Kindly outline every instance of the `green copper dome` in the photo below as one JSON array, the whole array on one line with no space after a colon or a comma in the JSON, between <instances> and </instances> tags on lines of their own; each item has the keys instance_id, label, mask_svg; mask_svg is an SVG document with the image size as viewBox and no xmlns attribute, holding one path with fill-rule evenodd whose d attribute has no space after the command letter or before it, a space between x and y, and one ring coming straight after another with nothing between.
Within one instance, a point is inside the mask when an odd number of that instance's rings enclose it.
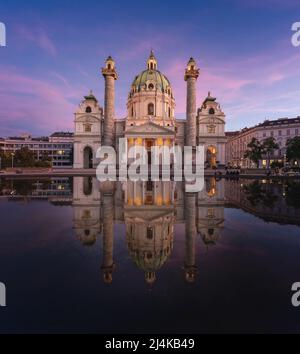
<instances>
[{"instance_id":1,"label":"green copper dome","mask_svg":"<svg viewBox=\"0 0 300 354\"><path fill-rule=\"evenodd\" d=\"M170 83L166 76L161 73L160 71L156 70L150 70L148 69L143 71L137 76L136 76L132 84L135 87L136 91L141 91L141 87L145 87L146 83L150 81L157 85L159 89L163 92L166 92L168 86L169 88L170 84Z\"/></svg>"}]
</instances>

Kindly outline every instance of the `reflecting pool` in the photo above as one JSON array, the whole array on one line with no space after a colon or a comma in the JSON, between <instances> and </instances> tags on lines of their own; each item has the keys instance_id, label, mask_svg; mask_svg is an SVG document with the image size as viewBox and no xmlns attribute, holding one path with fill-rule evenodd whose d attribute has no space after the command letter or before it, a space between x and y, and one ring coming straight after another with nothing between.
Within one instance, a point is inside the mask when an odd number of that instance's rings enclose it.
<instances>
[{"instance_id":1,"label":"reflecting pool","mask_svg":"<svg viewBox=\"0 0 300 354\"><path fill-rule=\"evenodd\" d=\"M7 306L0 308L0 332L23 332L141 333L269 332L300 332L300 309L292 306L292 284L300 280L300 180L257 180L235 179L231 180L207 178L204 190L196 194L185 193L183 184L172 182L100 183L93 177L61 177L36 179L2 178L0 182L0 282L5 283L7 290Z\"/></svg>"}]
</instances>

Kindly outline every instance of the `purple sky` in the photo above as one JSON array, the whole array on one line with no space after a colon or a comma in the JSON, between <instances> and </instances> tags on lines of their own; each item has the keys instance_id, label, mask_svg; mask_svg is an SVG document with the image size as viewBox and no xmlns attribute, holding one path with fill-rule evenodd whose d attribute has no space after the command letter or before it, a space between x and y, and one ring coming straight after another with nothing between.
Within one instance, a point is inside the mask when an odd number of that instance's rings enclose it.
<instances>
[{"instance_id":1,"label":"purple sky","mask_svg":"<svg viewBox=\"0 0 300 354\"><path fill-rule=\"evenodd\" d=\"M0 47L0 136L15 135L27 131L34 135L49 134L55 130L73 130L73 114L84 95L92 89L103 106L103 79L100 74L100 69L108 55L112 55L116 61L119 78L116 84L116 111L118 119L125 117L127 95L134 76L144 69L149 52L153 47L161 71L167 75L173 87L176 101L176 117L185 118L185 95L184 68L190 56L196 58L202 74L198 80L198 107L209 90L217 97L227 117L227 130L232 130L255 124L267 118L293 117L300 115L300 47L291 46L292 23L300 21L300 0L259 0L188 1L123 1L103 2L91 0L87 3L75 0L25 1L12 0L0 5L0 22L5 23L7 32L7 47Z\"/></svg>"}]
</instances>

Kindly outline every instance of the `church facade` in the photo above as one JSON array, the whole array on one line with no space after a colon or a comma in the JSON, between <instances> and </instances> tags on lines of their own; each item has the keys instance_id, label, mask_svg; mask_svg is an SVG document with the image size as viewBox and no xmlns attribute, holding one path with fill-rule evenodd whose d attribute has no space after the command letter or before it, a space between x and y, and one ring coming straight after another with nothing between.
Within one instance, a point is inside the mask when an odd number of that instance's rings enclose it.
<instances>
[{"instance_id":1,"label":"church facade","mask_svg":"<svg viewBox=\"0 0 300 354\"><path fill-rule=\"evenodd\" d=\"M186 119L176 119L175 112L175 99L171 84L167 77L158 70L158 64L152 50L145 70L135 77L130 88L127 103L127 117L122 119L117 119L115 115L115 83L118 77L114 60L109 56L102 71L105 82L105 90L104 109L100 106L98 101L92 92L84 98L75 114L74 159L74 168L81 169L95 168L97 165L96 152L101 145L117 147L119 138L127 138L128 148L135 145L144 146L150 154L152 146L192 146L201 145L205 146L206 166L211 168L225 166L225 115L216 99L209 94L197 110L196 84L199 76L199 70L194 59L190 59L186 67L184 75L187 89Z\"/></svg>"}]
</instances>

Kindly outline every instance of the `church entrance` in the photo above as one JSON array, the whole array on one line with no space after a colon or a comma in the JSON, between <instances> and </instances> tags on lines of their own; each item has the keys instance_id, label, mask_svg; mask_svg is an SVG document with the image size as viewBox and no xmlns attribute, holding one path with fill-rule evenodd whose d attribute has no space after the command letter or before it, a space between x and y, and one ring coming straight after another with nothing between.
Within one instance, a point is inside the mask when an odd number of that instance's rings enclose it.
<instances>
[{"instance_id":1,"label":"church entrance","mask_svg":"<svg viewBox=\"0 0 300 354\"><path fill-rule=\"evenodd\" d=\"M88 147L88 146L84 148L84 169L92 169L93 167L93 153L91 147Z\"/></svg>"},{"instance_id":2,"label":"church entrance","mask_svg":"<svg viewBox=\"0 0 300 354\"><path fill-rule=\"evenodd\" d=\"M217 150L215 146L209 146L207 149L206 160L208 167L213 168L217 166Z\"/></svg>"},{"instance_id":3,"label":"church entrance","mask_svg":"<svg viewBox=\"0 0 300 354\"><path fill-rule=\"evenodd\" d=\"M152 158L151 149L153 145L154 147L154 140L152 139L146 139L146 146L148 157L148 163L150 166L152 162Z\"/></svg>"}]
</instances>

